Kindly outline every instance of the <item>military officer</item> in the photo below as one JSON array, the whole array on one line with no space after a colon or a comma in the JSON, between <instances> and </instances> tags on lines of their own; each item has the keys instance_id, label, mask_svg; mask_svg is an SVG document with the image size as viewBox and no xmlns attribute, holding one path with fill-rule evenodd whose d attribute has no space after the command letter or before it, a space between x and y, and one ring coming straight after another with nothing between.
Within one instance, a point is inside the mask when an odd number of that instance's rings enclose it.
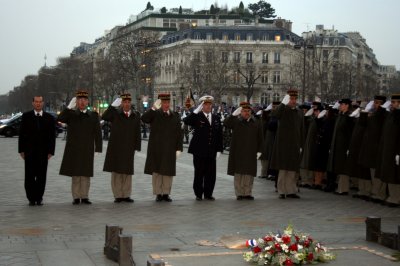
<instances>
[{"instance_id":1,"label":"military officer","mask_svg":"<svg viewBox=\"0 0 400 266\"><path fill-rule=\"evenodd\" d=\"M125 202L135 202L131 197L132 185L132 176L134 173L134 157L135 151L141 151L141 125L140 114L134 110L131 105L131 96L128 92L120 95L102 115L102 119L112 123L112 129L107 149L103 171L111 172L111 183L112 189L116 203Z\"/></svg>"},{"instance_id":2,"label":"military officer","mask_svg":"<svg viewBox=\"0 0 400 266\"><path fill-rule=\"evenodd\" d=\"M72 176L72 188L73 204L76 205L81 203L86 204L92 204L88 197L90 185L90 179L93 175L94 153L102 153L102 140L99 116L97 112L88 110L88 92L84 90L78 90L75 97L71 101L66 109L59 114L58 119L61 122L67 124L67 139L60 170L60 175Z\"/></svg>"},{"instance_id":3,"label":"military officer","mask_svg":"<svg viewBox=\"0 0 400 266\"><path fill-rule=\"evenodd\" d=\"M144 123L150 124L151 130L148 144L147 155L144 173L152 175L153 194L156 195L156 202L164 201L171 202L172 200L170 196L173 176L176 176L176 160L180 155L183 149L183 140L181 126L181 119L178 113L172 112L170 109L170 93L163 93L158 95L158 100L156 100L151 109L144 113L141 118Z\"/></svg>"},{"instance_id":4,"label":"military officer","mask_svg":"<svg viewBox=\"0 0 400 266\"><path fill-rule=\"evenodd\" d=\"M200 105L189 116L184 119L185 124L191 126L194 130L193 136L190 142L188 153L193 154L194 174L193 190L197 200L200 201L203 199L214 201L213 192L216 180L216 159L219 157L223 150L222 124L219 117L211 112L214 99L212 96L206 95L200 98Z\"/></svg>"}]
</instances>

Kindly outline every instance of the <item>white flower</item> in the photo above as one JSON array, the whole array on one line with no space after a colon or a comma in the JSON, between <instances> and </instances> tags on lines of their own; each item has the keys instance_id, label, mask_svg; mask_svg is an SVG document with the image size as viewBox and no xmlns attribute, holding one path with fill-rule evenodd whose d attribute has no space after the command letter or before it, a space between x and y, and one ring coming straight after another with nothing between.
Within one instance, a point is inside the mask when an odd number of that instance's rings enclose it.
<instances>
[{"instance_id":1,"label":"white flower","mask_svg":"<svg viewBox=\"0 0 400 266\"><path fill-rule=\"evenodd\" d=\"M284 252L288 252L288 245L284 244L282 244L281 247Z\"/></svg>"}]
</instances>

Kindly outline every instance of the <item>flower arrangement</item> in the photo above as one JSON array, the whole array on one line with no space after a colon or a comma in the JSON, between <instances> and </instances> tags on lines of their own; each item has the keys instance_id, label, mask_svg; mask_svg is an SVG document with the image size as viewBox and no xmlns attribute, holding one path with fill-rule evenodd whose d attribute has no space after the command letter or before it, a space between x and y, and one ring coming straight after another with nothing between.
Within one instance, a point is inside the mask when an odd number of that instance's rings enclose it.
<instances>
[{"instance_id":1,"label":"flower arrangement","mask_svg":"<svg viewBox=\"0 0 400 266\"><path fill-rule=\"evenodd\" d=\"M314 264L318 262L326 262L335 259L335 255L331 253L321 244L308 235L294 231L292 226L290 225L285 229L283 234L279 233L275 235L271 233L257 240L253 239L246 241L246 245L250 250L243 255L245 261L250 262L257 263L258 265L289 266L295 265Z\"/></svg>"}]
</instances>

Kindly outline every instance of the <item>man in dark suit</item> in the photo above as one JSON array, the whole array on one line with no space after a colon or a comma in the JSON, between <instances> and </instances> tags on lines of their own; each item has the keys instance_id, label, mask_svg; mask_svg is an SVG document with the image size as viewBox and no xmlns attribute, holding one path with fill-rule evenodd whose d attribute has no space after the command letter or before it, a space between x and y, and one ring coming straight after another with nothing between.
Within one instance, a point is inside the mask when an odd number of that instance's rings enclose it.
<instances>
[{"instance_id":1,"label":"man in dark suit","mask_svg":"<svg viewBox=\"0 0 400 266\"><path fill-rule=\"evenodd\" d=\"M183 121L194 129L193 138L191 139L188 152L193 154L193 161L195 170L193 188L196 196L196 200L201 201L204 194L204 199L214 201L213 192L216 180L216 160L220 155L223 150L223 146L222 125L219 117L211 113L212 109L212 104L214 100L212 96L204 96L200 98L201 104Z\"/></svg>"},{"instance_id":2,"label":"man in dark suit","mask_svg":"<svg viewBox=\"0 0 400 266\"><path fill-rule=\"evenodd\" d=\"M43 195L45 190L48 161L54 154L55 146L55 120L53 116L42 110L43 106L43 96L34 96L32 104L34 109L23 114L21 124L19 136L18 149L19 154L25 162L25 187L26 195L29 201L29 206L39 205L39 206L43 205Z\"/></svg>"}]
</instances>

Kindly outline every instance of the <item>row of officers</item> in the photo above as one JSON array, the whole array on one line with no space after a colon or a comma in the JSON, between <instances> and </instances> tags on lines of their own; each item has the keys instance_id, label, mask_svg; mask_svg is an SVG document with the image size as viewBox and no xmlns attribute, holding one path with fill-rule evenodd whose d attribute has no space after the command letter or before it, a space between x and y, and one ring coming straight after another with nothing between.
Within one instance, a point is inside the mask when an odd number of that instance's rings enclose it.
<instances>
[{"instance_id":1,"label":"row of officers","mask_svg":"<svg viewBox=\"0 0 400 266\"><path fill-rule=\"evenodd\" d=\"M309 181L318 185L327 177L327 186L334 186L338 176L338 194L348 193L350 178L358 178L359 196L373 197L394 206L400 205L399 150L398 140L400 125L399 119L400 95L393 95L390 113L382 107L386 99L376 97L374 102L361 111L350 112L351 100L345 99L326 111L322 104L315 103L306 114L297 105L298 91L290 89L281 103L271 105L262 111L262 120L253 116L251 104L244 102L222 122L219 116L212 113L213 97L207 95L200 98L200 104L184 119L184 123L194 129L188 152L193 155L194 175L193 188L196 200L215 200L213 193L216 180L216 163L223 150L223 126L232 130L232 135L228 163L228 174L234 176L234 187L237 200L253 200L252 189L259 159L262 163L262 175L267 175L268 168L277 171L277 190L281 199L297 198L299 173L303 182ZM183 150L183 134L180 115L170 110L170 94L160 94L151 109L141 115L131 107L131 94L121 94L102 115L102 119L111 123L112 127L103 170L111 173L111 185L116 202L132 202L131 193L135 151L141 151L141 122L149 124L151 129L148 145L144 173L152 176L153 193L157 202L164 201L171 202L171 190L173 177L176 173L176 161ZM72 177L72 189L73 204L91 204L89 197L90 179L93 175L94 154L102 152L102 139L98 113L88 110L88 91L78 90L66 109L59 114L58 121L67 124L67 139L59 174ZM54 119L43 110L43 97L33 97L33 110L23 114L18 149L25 162L25 190L30 205L42 205L46 181L47 162L55 152ZM375 164L366 167L361 159L363 154ZM369 155L361 149L377 146ZM373 129L378 122L379 134Z\"/></svg>"}]
</instances>

